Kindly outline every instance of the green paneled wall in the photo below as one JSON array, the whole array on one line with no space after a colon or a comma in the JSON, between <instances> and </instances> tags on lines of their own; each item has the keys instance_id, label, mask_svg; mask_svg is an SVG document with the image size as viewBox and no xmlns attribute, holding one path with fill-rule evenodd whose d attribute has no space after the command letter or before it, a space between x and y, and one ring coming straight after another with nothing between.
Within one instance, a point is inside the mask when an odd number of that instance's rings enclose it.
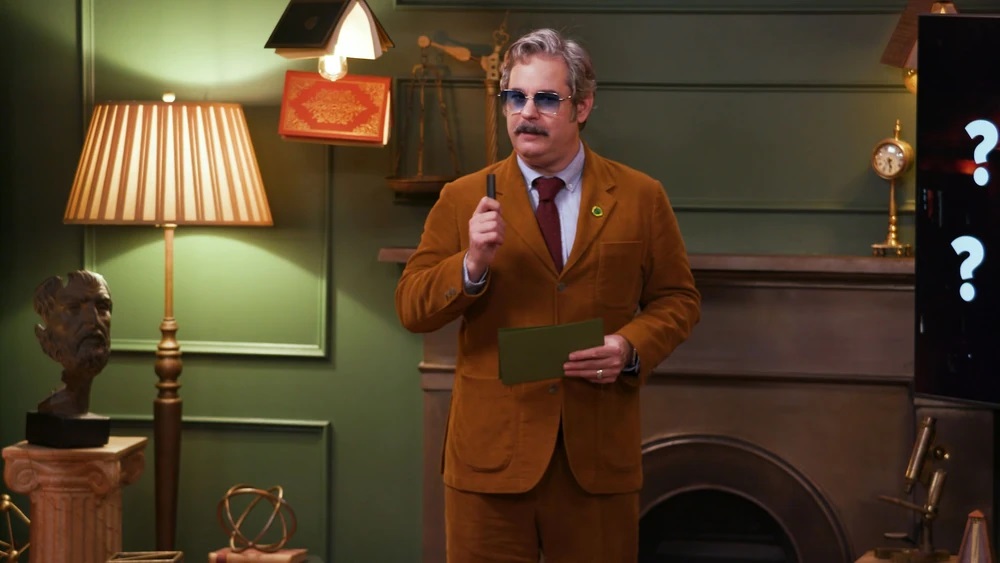
<instances>
[{"instance_id":1,"label":"green paneled wall","mask_svg":"<svg viewBox=\"0 0 1000 563\"><path fill-rule=\"evenodd\" d=\"M42 279L88 265L107 275L115 302L112 361L93 386L92 411L115 416L115 432L148 436L153 389L152 351L162 310L162 238L155 229L65 227L60 217L76 165L90 103L112 99L155 99L168 89L181 99L244 103L275 220L274 228L178 230L175 301L186 365L180 381L186 416L178 544L193 562L225 539L213 523L215 502L235 482L284 486L303 523L293 542L327 562L417 562L420 551L421 393L419 387L420 338L398 327L392 297L400 267L376 261L380 247L415 245L428 205L398 203L383 179L393 171L393 148L329 147L282 141L275 132L284 71L310 68L310 62L288 62L262 47L287 0L0 0L0 38L4 46L5 109L0 194L0 358L0 444L22 440L24 416L58 383L59 367L42 354L33 334L32 291ZM394 76L400 94L420 56L417 36L469 47L476 56L490 53L492 32L505 19L512 36L543 24L565 30L592 48L600 82L597 108L584 136L597 150L659 176L675 204L692 252L858 254L885 235L887 188L867 167L872 146L901 118L905 137L914 140L915 98L902 89L898 72L877 62L904 2L762 1L535 2L505 15L500 3L434 0L369 1L398 46L380 60L352 63L352 72ZM443 84L464 171L484 163L482 71L476 62L459 63L433 51L428 61L446 66ZM126 492L125 548L152 549L152 448L148 449L147 473ZM428 166L449 168L440 133L431 130ZM900 202L912 200L912 175L904 181ZM1000 9L999 2L969 3L976 10ZM501 126L501 154L510 150ZM912 240L907 215L902 238Z\"/></svg>"}]
</instances>

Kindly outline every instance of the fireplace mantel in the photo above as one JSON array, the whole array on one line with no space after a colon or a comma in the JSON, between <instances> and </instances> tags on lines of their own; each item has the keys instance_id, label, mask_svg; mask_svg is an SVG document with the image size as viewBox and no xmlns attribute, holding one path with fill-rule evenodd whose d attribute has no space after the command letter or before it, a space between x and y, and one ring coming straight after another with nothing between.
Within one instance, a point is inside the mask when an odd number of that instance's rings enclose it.
<instances>
[{"instance_id":1,"label":"fireplace mantel","mask_svg":"<svg viewBox=\"0 0 1000 563\"><path fill-rule=\"evenodd\" d=\"M720 378L751 376L768 379L799 379L868 382L888 382L906 385L912 380L914 259L910 258L884 258L863 256L691 254L690 263L703 299L702 319L690 340L654 371L679 377ZM419 365L424 389L450 390L455 364L457 322L424 337L424 355ZM378 258L381 262L405 264L414 248L381 248ZM719 342L735 344L720 348Z\"/></svg>"},{"instance_id":2,"label":"fireplace mantel","mask_svg":"<svg viewBox=\"0 0 1000 563\"><path fill-rule=\"evenodd\" d=\"M694 272L726 272L734 275L747 274L770 274L776 276L786 275L793 279L822 277L855 279L870 276L899 278L902 283L913 283L914 258L880 258L864 256L826 255L701 254L690 254L689 259ZM416 249L409 247L388 247L380 249L378 256L380 262L404 264Z\"/></svg>"}]
</instances>

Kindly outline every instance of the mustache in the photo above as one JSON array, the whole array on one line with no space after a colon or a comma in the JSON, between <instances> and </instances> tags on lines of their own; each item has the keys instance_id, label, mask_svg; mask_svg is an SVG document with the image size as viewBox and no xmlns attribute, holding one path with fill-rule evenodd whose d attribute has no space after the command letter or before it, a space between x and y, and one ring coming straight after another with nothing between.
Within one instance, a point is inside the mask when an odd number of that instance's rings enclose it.
<instances>
[{"instance_id":1,"label":"mustache","mask_svg":"<svg viewBox=\"0 0 1000 563\"><path fill-rule=\"evenodd\" d=\"M515 130L515 134L520 134L524 133L536 135L548 136L548 131L534 124L526 123L522 123L521 125L517 126Z\"/></svg>"}]
</instances>

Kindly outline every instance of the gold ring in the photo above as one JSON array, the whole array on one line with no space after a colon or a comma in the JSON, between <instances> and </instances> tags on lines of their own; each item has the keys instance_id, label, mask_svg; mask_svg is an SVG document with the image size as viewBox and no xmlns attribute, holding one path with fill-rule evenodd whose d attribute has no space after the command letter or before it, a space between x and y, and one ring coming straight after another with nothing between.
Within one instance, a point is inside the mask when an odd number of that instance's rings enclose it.
<instances>
[{"instance_id":1,"label":"gold ring","mask_svg":"<svg viewBox=\"0 0 1000 563\"><path fill-rule=\"evenodd\" d=\"M600 380L603 378L603 369L598 369L597 372L597 379Z\"/></svg>"}]
</instances>

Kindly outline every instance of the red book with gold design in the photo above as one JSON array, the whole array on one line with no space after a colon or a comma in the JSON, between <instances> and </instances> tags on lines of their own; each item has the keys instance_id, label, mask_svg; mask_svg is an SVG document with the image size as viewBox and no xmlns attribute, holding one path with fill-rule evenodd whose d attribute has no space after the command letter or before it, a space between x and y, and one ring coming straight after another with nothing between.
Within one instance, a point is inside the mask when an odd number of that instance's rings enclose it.
<instances>
[{"instance_id":1,"label":"red book with gold design","mask_svg":"<svg viewBox=\"0 0 1000 563\"><path fill-rule=\"evenodd\" d=\"M350 145L384 146L388 143L391 120L391 77L348 74L336 81L331 81L314 72L288 70L286 75L279 122L279 133L288 140Z\"/></svg>"}]
</instances>

